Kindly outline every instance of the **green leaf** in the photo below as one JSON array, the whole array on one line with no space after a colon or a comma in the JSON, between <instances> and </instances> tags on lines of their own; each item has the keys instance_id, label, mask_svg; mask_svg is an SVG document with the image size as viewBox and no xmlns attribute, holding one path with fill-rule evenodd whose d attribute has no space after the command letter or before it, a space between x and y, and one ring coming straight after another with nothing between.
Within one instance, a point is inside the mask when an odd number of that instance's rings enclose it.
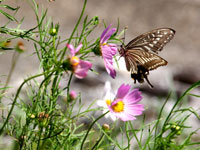
<instances>
[{"instance_id":1,"label":"green leaf","mask_svg":"<svg viewBox=\"0 0 200 150\"><path fill-rule=\"evenodd\" d=\"M17 11L20 7L17 7L15 8L8 5L0 5L0 7L4 7L5 8L13 11Z\"/></svg>"},{"instance_id":2,"label":"green leaf","mask_svg":"<svg viewBox=\"0 0 200 150\"><path fill-rule=\"evenodd\" d=\"M17 23L17 20L12 16L5 12L0 9L0 13L2 14L10 20L12 21L16 21Z\"/></svg>"}]
</instances>

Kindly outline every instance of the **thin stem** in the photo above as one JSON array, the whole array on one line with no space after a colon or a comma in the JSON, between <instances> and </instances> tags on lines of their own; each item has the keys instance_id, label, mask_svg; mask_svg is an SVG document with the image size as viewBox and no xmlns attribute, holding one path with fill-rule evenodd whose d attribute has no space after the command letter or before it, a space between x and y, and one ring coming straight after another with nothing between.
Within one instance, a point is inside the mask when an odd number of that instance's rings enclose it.
<instances>
[{"instance_id":1,"label":"thin stem","mask_svg":"<svg viewBox=\"0 0 200 150\"><path fill-rule=\"evenodd\" d=\"M39 139L37 145L37 150L41 149L40 148L40 142L43 130L43 128L42 126L40 130Z\"/></svg>"},{"instance_id":2,"label":"thin stem","mask_svg":"<svg viewBox=\"0 0 200 150\"><path fill-rule=\"evenodd\" d=\"M25 80L24 81L20 86L18 89L14 99L11 107L6 119L3 125L0 130L0 136L3 132L3 130L6 125L7 124L10 117L14 108L15 104L17 101L17 99L22 88L27 81L28 83L28 81L41 76L45 74L46 73L48 72L43 72L43 73L33 76ZM53 72L56 70L51 70L53 71L49 71L49 72Z\"/></svg>"},{"instance_id":3,"label":"thin stem","mask_svg":"<svg viewBox=\"0 0 200 150\"><path fill-rule=\"evenodd\" d=\"M200 85L200 81L199 81L195 83L185 91L182 95L176 102L171 110L164 123L165 126L168 121L172 113L175 108L179 103L180 102L181 102L184 97L194 88L198 87Z\"/></svg>"},{"instance_id":4,"label":"thin stem","mask_svg":"<svg viewBox=\"0 0 200 150\"><path fill-rule=\"evenodd\" d=\"M171 95L171 94L170 92L164 103L161 109L159 114L158 119L155 126L155 131L154 135L155 135L154 143L154 147L155 149L156 139L158 127L158 123L159 125L160 120L163 110Z\"/></svg>"},{"instance_id":5,"label":"thin stem","mask_svg":"<svg viewBox=\"0 0 200 150\"><path fill-rule=\"evenodd\" d=\"M20 53L16 51L14 51L12 58L12 62L11 69L10 70L7 78L5 84L3 88L4 88L1 93L2 94L4 94L7 88L6 88L8 85L10 81L11 77L16 65L17 61L19 57Z\"/></svg>"},{"instance_id":6,"label":"thin stem","mask_svg":"<svg viewBox=\"0 0 200 150\"><path fill-rule=\"evenodd\" d=\"M104 135L103 133L99 139L92 148L91 150L94 150L99 144L103 138L104 136Z\"/></svg>"},{"instance_id":7,"label":"thin stem","mask_svg":"<svg viewBox=\"0 0 200 150\"><path fill-rule=\"evenodd\" d=\"M84 13L87 2L87 0L84 0L84 2L81 14L79 18L73 31L72 32L68 41L68 43L69 45L71 41L73 37L73 36L79 25L81 20ZM65 48L62 55L60 60L62 60L63 59L67 49L67 47L65 47Z\"/></svg>"},{"instance_id":8,"label":"thin stem","mask_svg":"<svg viewBox=\"0 0 200 150\"><path fill-rule=\"evenodd\" d=\"M69 88L72 80L73 74L74 73L71 73L68 81L67 88L67 95L68 97L69 93L70 88Z\"/></svg>"},{"instance_id":9,"label":"thin stem","mask_svg":"<svg viewBox=\"0 0 200 150\"><path fill-rule=\"evenodd\" d=\"M83 141L82 141L80 150L84 149L83 148L84 143L90 131L95 123L100 119L106 115L109 111L107 111L107 112L98 117L95 121L94 120L88 129L86 134L84 138L83 137Z\"/></svg>"}]
</instances>

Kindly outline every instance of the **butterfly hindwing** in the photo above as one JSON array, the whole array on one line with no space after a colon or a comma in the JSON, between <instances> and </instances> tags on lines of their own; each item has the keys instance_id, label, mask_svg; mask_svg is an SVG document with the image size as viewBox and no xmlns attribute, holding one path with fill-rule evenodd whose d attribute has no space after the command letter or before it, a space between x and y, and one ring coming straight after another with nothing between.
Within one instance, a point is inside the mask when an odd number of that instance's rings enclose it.
<instances>
[{"instance_id":1,"label":"butterfly hindwing","mask_svg":"<svg viewBox=\"0 0 200 150\"><path fill-rule=\"evenodd\" d=\"M153 70L161 66L167 65L167 61L162 58L159 56L153 53L144 51L144 50L135 49L131 49L127 51L125 56L125 60L126 66L128 66L127 70L130 71L131 69L131 73L133 73L137 72L137 66L140 65L144 67L149 70Z\"/></svg>"},{"instance_id":2,"label":"butterfly hindwing","mask_svg":"<svg viewBox=\"0 0 200 150\"><path fill-rule=\"evenodd\" d=\"M159 28L161 29L156 29L149 32L143 34L135 38L131 41L124 47L127 49L141 49L147 51L152 51L156 53L158 53L158 51L161 51L166 44L174 37L175 31L173 29L167 28Z\"/></svg>"}]
</instances>

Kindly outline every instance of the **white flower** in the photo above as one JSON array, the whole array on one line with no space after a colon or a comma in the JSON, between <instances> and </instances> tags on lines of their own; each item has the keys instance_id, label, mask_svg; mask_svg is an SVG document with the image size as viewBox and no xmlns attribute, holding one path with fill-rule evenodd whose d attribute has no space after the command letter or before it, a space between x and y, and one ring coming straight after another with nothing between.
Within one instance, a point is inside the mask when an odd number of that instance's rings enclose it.
<instances>
[{"instance_id":1,"label":"white flower","mask_svg":"<svg viewBox=\"0 0 200 150\"><path fill-rule=\"evenodd\" d=\"M105 113L110 110L108 108L108 103L106 103L111 101L115 98L115 94L111 92L111 83L108 81L106 81L104 88L104 95L105 95L103 99L104 100L97 100L97 105L99 105L99 106L104 108L103 113ZM108 113L104 116L107 118L111 117L110 118L114 121L117 119L116 116L109 112L110 113Z\"/></svg>"}]
</instances>

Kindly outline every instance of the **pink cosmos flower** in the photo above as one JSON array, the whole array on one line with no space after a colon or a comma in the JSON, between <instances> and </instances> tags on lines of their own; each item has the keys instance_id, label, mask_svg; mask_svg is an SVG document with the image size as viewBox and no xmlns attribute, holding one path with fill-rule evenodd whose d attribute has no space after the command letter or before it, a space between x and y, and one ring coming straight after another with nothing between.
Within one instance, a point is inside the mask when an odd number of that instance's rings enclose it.
<instances>
[{"instance_id":1,"label":"pink cosmos flower","mask_svg":"<svg viewBox=\"0 0 200 150\"><path fill-rule=\"evenodd\" d=\"M88 61L84 61L80 59L76 56L74 55L81 49L82 45L81 43L76 49L72 46L74 45L68 44L67 43L67 47L69 48L71 54L70 61L71 64L73 69L72 69L75 74L76 77L81 79L87 76L88 71L92 66L92 64Z\"/></svg>"},{"instance_id":2,"label":"pink cosmos flower","mask_svg":"<svg viewBox=\"0 0 200 150\"><path fill-rule=\"evenodd\" d=\"M107 107L110 112L108 113L112 119L112 120L116 120L117 117L123 121L135 120L136 118L135 116L141 115L144 110L144 106L142 104L138 104L138 102L142 100L141 92L137 89L130 90L131 86L129 85L122 84L118 90L114 100L112 101L111 99L107 99L103 102L107 105Z\"/></svg>"},{"instance_id":3,"label":"pink cosmos flower","mask_svg":"<svg viewBox=\"0 0 200 150\"><path fill-rule=\"evenodd\" d=\"M109 75L113 78L117 77L116 76L116 71L114 69L113 64L113 60L112 60L114 55L117 53L117 45L115 44L107 43L108 40L115 31L116 33L116 28L111 28L109 31L109 29L111 25L109 25L103 32L101 35L100 40L100 48L102 56L104 60L105 67Z\"/></svg>"}]
</instances>

